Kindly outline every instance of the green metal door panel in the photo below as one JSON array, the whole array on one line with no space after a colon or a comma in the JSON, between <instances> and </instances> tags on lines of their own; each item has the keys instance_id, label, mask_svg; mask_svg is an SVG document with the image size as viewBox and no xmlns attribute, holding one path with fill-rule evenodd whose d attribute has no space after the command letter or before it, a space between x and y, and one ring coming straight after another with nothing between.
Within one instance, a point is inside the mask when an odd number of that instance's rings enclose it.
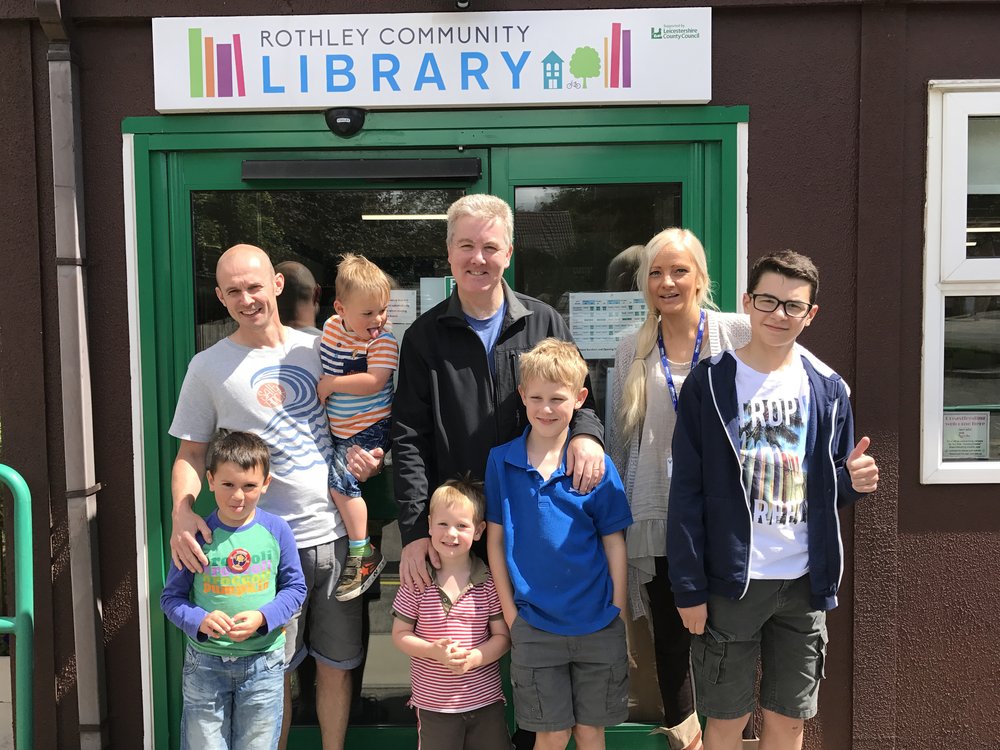
<instances>
[{"instance_id":1,"label":"green metal door panel","mask_svg":"<svg viewBox=\"0 0 1000 750\"><path fill-rule=\"evenodd\" d=\"M554 147L522 147L509 149L509 178L519 184L543 183L558 180L561 184L592 182L630 182L675 181L688 171L688 155L690 144L631 144L626 147L616 144L600 144Z\"/></svg>"},{"instance_id":2,"label":"green metal door panel","mask_svg":"<svg viewBox=\"0 0 1000 750\"><path fill-rule=\"evenodd\" d=\"M243 159L322 159L479 157L483 176L477 181L433 181L433 187L495 193L513 205L517 188L594 185L632 187L664 183L680 185L682 223L704 239L718 299L725 304L735 298L738 191L736 126L748 119L746 107L639 107L547 110L451 112L372 112L363 131L346 142L329 134L320 113L132 118L123 123L123 131L131 133L135 166L137 262L143 441L146 490L155 747L176 747L180 713L180 671L184 637L159 614L158 601L169 559L170 473L178 442L167 435L179 389L196 346L193 201L195 195L220 191L248 191L398 189L401 183L348 180L242 180ZM387 748L414 746L413 727L352 725L348 735L348 748L380 742ZM608 731L608 748L662 748L662 738L649 736L646 725L626 725ZM316 728L294 728L292 747L320 747ZM392 480L386 471L378 479L372 494L390 498ZM207 493L199 510L213 507ZM429 183L415 181L404 186L418 188ZM439 251L444 258L443 233Z\"/></svg>"}]
</instances>

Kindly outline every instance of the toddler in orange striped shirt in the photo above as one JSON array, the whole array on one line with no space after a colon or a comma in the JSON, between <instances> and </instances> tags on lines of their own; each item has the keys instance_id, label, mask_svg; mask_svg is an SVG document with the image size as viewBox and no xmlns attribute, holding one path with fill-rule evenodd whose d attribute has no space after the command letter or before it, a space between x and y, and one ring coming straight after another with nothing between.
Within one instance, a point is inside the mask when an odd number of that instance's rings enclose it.
<instances>
[{"instance_id":1,"label":"toddler in orange striped shirt","mask_svg":"<svg viewBox=\"0 0 1000 750\"><path fill-rule=\"evenodd\" d=\"M318 385L318 396L325 404L334 446L330 470L330 493L343 519L349 538L348 556L335 593L336 600L345 601L361 595L375 580L385 564L383 556L373 547L367 533L368 512L358 482L347 468L347 451L354 444L370 452L376 448L388 450L391 405L393 392L393 372L398 366L398 344L392 333L386 330L390 285L389 277L372 262L360 255L343 254L337 270L335 312L325 323L320 342L320 355L324 374Z\"/></svg>"}]
</instances>

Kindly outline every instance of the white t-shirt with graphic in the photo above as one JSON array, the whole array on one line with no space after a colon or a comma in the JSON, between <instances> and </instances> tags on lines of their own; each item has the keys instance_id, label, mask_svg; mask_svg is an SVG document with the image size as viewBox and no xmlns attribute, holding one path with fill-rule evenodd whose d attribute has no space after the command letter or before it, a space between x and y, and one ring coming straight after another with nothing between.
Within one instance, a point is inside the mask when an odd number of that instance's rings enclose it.
<instances>
[{"instance_id":1,"label":"white t-shirt with graphic","mask_svg":"<svg viewBox=\"0 0 1000 750\"><path fill-rule=\"evenodd\" d=\"M344 527L328 492L328 465L332 444L325 411L315 392L321 371L317 337L286 327L284 345L271 348L248 348L226 338L194 356L188 366L169 433L177 438L207 443L219 428L252 432L260 436L270 448L272 483L260 501L260 507L284 519L292 529L298 548L312 547L343 536Z\"/></svg>"},{"instance_id":2,"label":"white t-shirt with graphic","mask_svg":"<svg viewBox=\"0 0 1000 750\"><path fill-rule=\"evenodd\" d=\"M734 354L737 364L736 385L740 414L740 447L744 484L747 489L752 509L752 538L749 575L751 579L793 580L808 572L808 552L806 478L808 469L805 452L810 396L808 379L800 358L784 369L768 373L761 373L749 367Z\"/></svg>"}]
</instances>

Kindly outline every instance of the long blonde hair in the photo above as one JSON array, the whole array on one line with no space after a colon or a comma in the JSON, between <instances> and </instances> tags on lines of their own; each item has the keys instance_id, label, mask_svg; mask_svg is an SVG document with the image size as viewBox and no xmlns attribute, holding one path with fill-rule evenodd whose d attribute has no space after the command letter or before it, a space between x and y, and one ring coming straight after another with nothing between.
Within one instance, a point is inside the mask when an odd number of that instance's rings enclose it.
<instances>
[{"instance_id":1,"label":"long blonde hair","mask_svg":"<svg viewBox=\"0 0 1000 750\"><path fill-rule=\"evenodd\" d=\"M699 288L696 300L700 308L717 309L712 298L711 282L708 273L706 256L702 244L694 234L687 229L672 227L657 233L644 247L636 274L636 285L643 294L647 305L647 315L636 335L636 350L625 381L617 417L622 436L628 437L642 424L646 410L646 358L656 345L660 319L653 296L649 291L648 276L653 262L661 250L670 247L688 251L695 267Z\"/></svg>"}]
</instances>

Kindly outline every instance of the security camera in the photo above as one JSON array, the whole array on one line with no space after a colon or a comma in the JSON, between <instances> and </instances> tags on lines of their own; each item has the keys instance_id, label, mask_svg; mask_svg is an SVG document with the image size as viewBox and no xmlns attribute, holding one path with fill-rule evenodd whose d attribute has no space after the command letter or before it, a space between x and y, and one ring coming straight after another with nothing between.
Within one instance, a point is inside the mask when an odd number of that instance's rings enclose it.
<instances>
[{"instance_id":1,"label":"security camera","mask_svg":"<svg viewBox=\"0 0 1000 750\"><path fill-rule=\"evenodd\" d=\"M325 111L325 120L330 131L336 135L343 137L353 136L361 130L364 124L366 113L365 109L348 107L346 108L331 108Z\"/></svg>"},{"instance_id":2,"label":"security camera","mask_svg":"<svg viewBox=\"0 0 1000 750\"><path fill-rule=\"evenodd\" d=\"M469 0L456 0L455 7L460 10L464 10L468 8L470 4Z\"/></svg>"}]
</instances>

